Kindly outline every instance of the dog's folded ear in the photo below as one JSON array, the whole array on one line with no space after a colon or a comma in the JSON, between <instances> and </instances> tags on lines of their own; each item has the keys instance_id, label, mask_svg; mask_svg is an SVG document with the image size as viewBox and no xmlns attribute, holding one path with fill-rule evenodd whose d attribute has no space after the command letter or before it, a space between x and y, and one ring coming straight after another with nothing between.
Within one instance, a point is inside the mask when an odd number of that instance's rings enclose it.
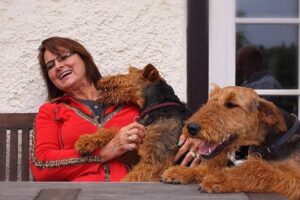
<instances>
[{"instance_id":1,"label":"dog's folded ear","mask_svg":"<svg viewBox=\"0 0 300 200\"><path fill-rule=\"evenodd\" d=\"M283 118L278 108L271 102L261 98L259 98L258 103L258 110L259 110L258 114L258 118L259 118L261 122L265 123L268 127L273 128L277 128L277 130L281 132L285 132L287 129Z\"/></svg>"},{"instance_id":2,"label":"dog's folded ear","mask_svg":"<svg viewBox=\"0 0 300 200\"><path fill-rule=\"evenodd\" d=\"M149 64L145 66L142 73L144 78L152 82L160 79L159 73L157 69L151 64Z\"/></svg>"},{"instance_id":3,"label":"dog's folded ear","mask_svg":"<svg viewBox=\"0 0 300 200\"><path fill-rule=\"evenodd\" d=\"M137 71L139 71L138 68L137 68L133 66L129 66L129 73L139 72Z\"/></svg>"},{"instance_id":4,"label":"dog's folded ear","mask_svg":"<svg viewBox=\"0 0 300 200\"><path fill-rule=\"evenodd\" d=\"M219 84L218 86L216 83L212 83L211 85L211 89L209 95L210 98L212 96L216 93L218 93L216 92L220 90Z\"/></svg>"}]
</instances>

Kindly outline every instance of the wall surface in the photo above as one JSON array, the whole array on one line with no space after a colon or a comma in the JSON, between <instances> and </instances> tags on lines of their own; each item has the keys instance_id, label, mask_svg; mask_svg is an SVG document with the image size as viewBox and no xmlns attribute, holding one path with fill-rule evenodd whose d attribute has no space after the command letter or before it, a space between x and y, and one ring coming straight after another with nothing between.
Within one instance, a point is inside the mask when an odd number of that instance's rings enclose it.
<instances>
[{"instance_id":1,"label":"wall surface","mask_svg":"<svg viewBox=\"0 0 300 200\"><path fill-rule=\"evenodd\" d=\"M43 39L53 36L69 37L78 40L90 51L103 75L122 73L126 72L129 65L142 67L148 63L151 63L158 68L164 78L174 87L175 91L182 101L186 101L186 1L181 0L66 0L0 0L0 56L1 60L0 69L0 113L27 112L37 112L40 105L45 101L47 96L44 82L40 74L37 59L38 47Z\"/></svg>"}]
</instances>

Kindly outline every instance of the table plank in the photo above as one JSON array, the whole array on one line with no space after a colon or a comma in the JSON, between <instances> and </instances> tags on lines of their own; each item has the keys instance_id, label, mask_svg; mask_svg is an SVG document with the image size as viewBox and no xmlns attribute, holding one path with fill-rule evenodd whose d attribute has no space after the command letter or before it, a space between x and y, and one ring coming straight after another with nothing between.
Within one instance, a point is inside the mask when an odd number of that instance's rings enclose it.
<instances>
[{"instance_id":1,"label":"table plank","mask_svg":"<svg viewBox=\"0 0 300 200\"><path fill-rule=\"evenodd\" d=\"M264 193L247 193L247 197L248 196L250 200L287 200L287 198L281 195L275 194L267 194L267 195Z\"/></svg>"},{"instance_id":2,"label":"table plank","mask_svg":"<svg viewBox=\"0 0 300 200\"><path fill-rule=\"evenodd\" d=\"M81 190L82 189L71 189L67 188L69 189L41 189L37 196L33 199L36 200L54 200L52 199L59 200L76 200L78 195Z\"/></svg>"},{"instance_id":3,"label":"table plank","mask_svg":"<svg viewBox=\"0 0 300 200\"><path fill-rule=\"evenodd\" d=\"M276 200L283 200L287 199L279 195L263 193L237 193L215 194L202 193L198 190L198 186L196 184L190 185L178 185L147 182L149 183L90 183L86 182L84 183L62 182L0 182L0 200L22 200L24 199L31 200L38 196L40 191L51 191L51 189L62 192L60 195L64 195L63 190L68 191L74 191L68 194L71 195L75 195L77 200L118 200L122 199L127 200L136 200L140 199L147 200L171 200L187 199L190 200L265 200L269 199ZM78 194L74 194L80 190Z\"/></svg>"}]
</instances>

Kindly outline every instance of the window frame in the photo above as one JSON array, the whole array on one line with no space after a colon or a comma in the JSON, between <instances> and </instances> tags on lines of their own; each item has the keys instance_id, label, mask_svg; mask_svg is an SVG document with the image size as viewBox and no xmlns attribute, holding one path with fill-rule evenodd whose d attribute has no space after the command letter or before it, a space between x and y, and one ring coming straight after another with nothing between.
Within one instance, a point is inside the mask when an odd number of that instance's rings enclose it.
<instances>
[{"instance_id":1,"label":"window frame","mask_svg":"<svg viewBox=\"0 0 300 200\"><path fill-rule=\"evenodd\" d=\"M195 112L199 107L207 101L208 95L208 74L209 69L208 58L209 48L208 43L209 39L208 32L208 0L188 0L187 8L188 12L187 23L187 104L188 108L191 112Z\"/></svg>"},{"instance_id":2,"label":"window frame","mask_svg":"<svg viewBox=\"0 0 300 200\"><path fill-rule=\"evenodd\" d=\"M236 25L239 24L294 24L298 25L298 49L300 48L300 18L277 18L240 18L236 17L236 0L228 0L224 1L214 0L210 0L209 3L209 83L215 83L222 87L231 85L235 85L235 63ZM265 90L254 90L260 95L297 96L298 96L298 116L300 116L300 81L298 81L298 89ZM300 50L298 50L298 79L300 78Z\"/></svg>"}]
</instances>

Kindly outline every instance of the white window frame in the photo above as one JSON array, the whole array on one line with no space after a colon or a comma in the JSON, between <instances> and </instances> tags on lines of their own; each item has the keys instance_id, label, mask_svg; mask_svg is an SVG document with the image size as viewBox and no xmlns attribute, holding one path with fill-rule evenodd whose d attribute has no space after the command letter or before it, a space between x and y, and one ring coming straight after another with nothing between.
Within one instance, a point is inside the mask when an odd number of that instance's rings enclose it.
<instances>
[{"instance_id":1,"label":"white window frame","mask_svg":"<svg viewBox=\"0 0 300 200\"><path fill-rule=\"evenodd\" d=\"M210 0L209 3L209 82L210 88L212 83L215 83L222 87L231 85L235 85L235 45L236 41L235 37L236 33L236 24L299 24L298 48L300 48L300 18L297 19L293 18L236 18L235 14L236 2L235 0ZM300 116L300 89L284 89L280 90L256 90L257 94L264 95L298 96L298 116ZM298 77L300 77L300 50L298 50ZM300 88L300 81L298 81L298 88Z\"/></svg>"},{"instance_id":2,"label":"white window frame","mask_svg":"<svg viewBox=\"0 0 300 200\"><path fill-rule=\"evenodd\" d=\"M215 83L222 87L236 84L235 83L235 68L231 66L235 66L235 0L209 0L209 85Z\"/></svg>"}]
</instances>

